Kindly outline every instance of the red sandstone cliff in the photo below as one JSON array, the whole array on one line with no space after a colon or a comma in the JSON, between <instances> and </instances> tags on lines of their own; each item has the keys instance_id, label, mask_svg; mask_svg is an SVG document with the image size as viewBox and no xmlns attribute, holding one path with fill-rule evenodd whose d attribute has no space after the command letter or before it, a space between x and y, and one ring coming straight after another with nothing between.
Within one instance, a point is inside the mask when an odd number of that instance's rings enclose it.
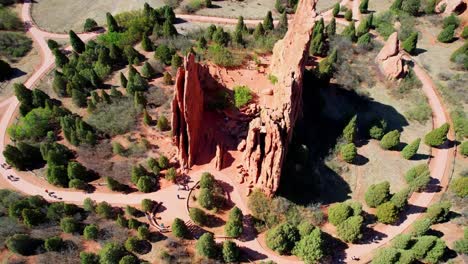
<instances>
[{"instance_id":1,"label":"red sandstone cliff","mask_svg":"<svg viewBox=\"0 0 468 264\"><path fill-rule=\"evenodd\" d=\"M202 66L195 62L194 54L189 54L184 60L184 65L178 69L176 77L175 88L175 92L172 104L172 131L174 144L178 147L178 151L179 161L182 167L187 168L194 164L196 155L200 146L201 136L201 125L204 108L204 99L203 90L200 83L200 74Z\"/></svg>"},{"instance_id":2,"label":"red sandstone cliff","mask_svg":"<svg viewBox=\"0 0 468 264\"><path fill-rule=\"evenodd\" d=\"M270 68L270 73L277 77L278 81L273 92L274 100L273 104L262 110L260 117L255 119L250 122L243 159L242 168L240 168L241 182L246 182L250 188L260 188L268 195L273 195L278 189L283 162L296 120L301 115L302 107L302 96L303 74L308 54L312 32L315 22L314 18L316 17L314 0L300 0L294 18L284 38L276 43L273 50L272 61Z\"/></svg>"}]
</instances>

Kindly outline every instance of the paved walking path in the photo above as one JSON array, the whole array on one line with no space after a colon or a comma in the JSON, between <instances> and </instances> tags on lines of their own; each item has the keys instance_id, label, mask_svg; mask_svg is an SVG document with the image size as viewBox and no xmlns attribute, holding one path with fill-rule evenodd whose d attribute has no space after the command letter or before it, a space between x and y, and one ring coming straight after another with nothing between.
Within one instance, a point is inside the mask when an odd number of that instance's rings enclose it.
<instances>
[{"instance_id":1,"label":"paved walking path","mask_svg":"<svg viewBox=\"0 0 468 264\"><path fill-rule=\"evenodd\" d=\"M177 186L174 185L153 193L146 194L140 193L129 194L111 193L85 193L78 191L59 189L52 189L58 197L61 197L63 201L80 204L88 197L98 202L105 201L113 205L139 204L141 200L147 198L162 202L166 209L162 214L164 218L171 219L176 216L188 221L188 216L185 212L185 199L177 199L176 194L178 193ZM68 35L51 33L41 30L33 22L30 14L31 0L26 0L23 5L22 12L22 19L28 27L28 32L39 47L42 55L42 64L25 83L26 87L30 88L54 66L54 57L47 46L46 39L51 38L68 38ZM415 213L410 210L406 213L407 219L397 226L378 224L373 230L382 233L383 238L375 244L350 245L346 252L346 263L352 262L351 256L361 257L360 262L364 263L369 261L373 250L384 245L398 234L406 230L422 213ZM431 79L425 71L415 63L413 70L423 84L423 90L427 97L433 112L433 120L435 128L450 120L446 112L435 86ZM433 158L430 162L430 168L432 177L440 181L443 190L448 182L446 172L454 153L453 147L446 149L434 149L432 153ZM0 174L17 190L30 195L40 195L49 200L56 200L48 196L42 186L35 185L23 179L16 182L8 181L8 175L19 176L12 168L8 170L0 167ZM0 122L0 153L4 150L6 137L6 130L19 104L18 100L13 96L0 103L0 107L8 107ZM239 245L246 247L279 263L301 263L303 262L283 258L262 247L256 238L249 241L238 241ZM206 17L194 15L176 15L182 19L194 22L233 24L237 23L237 19ZM238 191L237 184L230 180L229 176L213 171L214 175L220 176L235 188L230 197L236 205L244 212L248 212L248 208ZM410 204L426 208L433 200L437 192L414 194L410 199ZM98 33L86 33L78 35L85 41L97 37ZM199 179L202 170L190 172L193 183ZM318 16L327 20L331 19L331 9ZM262 20L246 20L245 24L258 24ZM353 5L353 10L358 10L359 0L354 0ZM354 19L360 19L360 14L355 11ZM349 24L342 19L337 19L337 23ZM5 163L5 158L0 154L0 163ZM347 4L349 0L343 0L342 5Z\"/></svg>"}]
</instances>

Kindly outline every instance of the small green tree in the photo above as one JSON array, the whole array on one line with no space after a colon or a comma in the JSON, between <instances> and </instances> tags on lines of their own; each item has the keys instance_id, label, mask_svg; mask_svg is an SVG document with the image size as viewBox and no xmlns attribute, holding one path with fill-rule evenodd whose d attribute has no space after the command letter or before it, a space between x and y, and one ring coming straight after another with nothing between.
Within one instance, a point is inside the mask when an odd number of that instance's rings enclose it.
<instances>
[{"instance_id":1,"label":"small green tree","mask_svg":"<svg viewBox=\"0 0 468 264\"><path fill-rule=\"evenodd\" d=\"M384 135L381 140L380 145L383 149L388 150L393 148L397 146L400 142L400 132L397 130L393 130Z\"/></svg>"},{"instance_id":2,"label":"small green tree","mask_svg":"<svg viewBox=\"0 0 468 264\"><path fill-rule=\"evenodd\" d=\"M365 200L368 206L374 208L385 202L389 200L390 194L390 185L388 181L385 181L378 184L372 184L367 190L365 194Z\"/></svg>"},{"instance_id":3,"label":"small green tree","mask_svg":"<svg viewBox=\"0 0 468 264\"><path fill-rule=\"evenodd\" d=\"M142 240L148 240L150 236L150 232L147 226L145 225L140 225L137 230L138 238Z\"/></svg>"},{"instance_id":4,"label":"small green tree","mask_svg":"<svg viewBox=\"0 0 468 264\"><path fill-rule=\"evenodd\" d=\"M141 202L141 207L144 212L148 212L152 211L155 205L155 202L149 199L143 199Z\"/></svg>"},{"instance_id":5,"label":"small green tree","mask_svg":"<svg viewBox=\"0 0 468 264\"><path fill-rule=\"evenodd\" d=\"M215 207L215 198L212 190L207 188L202 188L201 187L200 192L197 198L198 203L204 208L209 209L213 209L211 208Z\"/></svg>"},{"instance_id":6,"label":"small green tree","mask_svg":"<svg viewBox=\"0 0 468 264\"><path fill-rule=\"evenodd\" d=\"M352 211L350 207L347 203L337 203L332 205L331 205L328 210L328 219L333 225L337 226L346 220L352 213Z\"/></svg>"},{"instance_id":7,"label":"small green tree","mask_svg":"<svg viewBox=\"0 0 468 264\"><path fill-rule=\"evenodd\" d=\"M376 211L376 215L379 222L386 224L391 224L395 223L398 218L398 211L396 207L393 203L389 202L387 202L378 206Z\"/></svg>"},{"instance_id":8,"label":"small green tree","mask_svg":"<svg viewBox=\"0 0 468 264\"><path fill-rule=\"evenodd\" d=\"M338 235L343 241L352 243L362 238L362 228L363 222L364 220L362 216L352 216L347 219L338 225L337 228Z\"/></svg>"},{"instance_id":9,"label":"small green tree","mask_svg":"<svg viewBox=\"0 0 468 264\"><path fill-rule=\"evenodd\" d=\"M268 11L266 16L263 21L263 26L265 30L273 30L274 28L272 13L271 11Z\"/></svg>"},{"instance_id":10,"label":"small green tree","mask_svg":"<svg viewBox=\"0 0 468 264\"><path fill-rule=\"evenodd\" d=\"M348 144L346 144L341 147L340 153L343 160L348 163L352 163L354 160L357 154L357 150L353 142Z\"/></svg>"},{"instance_id":11,"label":"small green tree","mask_svg":"<svg viewBox=\"0 0 468 264\"><path fill-rule=\"evenodd\" d=\"M456 28L454 25L450 25L446 27L445 27L439 34L437 38L439 42L446 43L448 43L452 41L454 37L455 29Z\"/></svg>"},{"instance_id":12,"label":"small green tree","mask_svg":"<svg viewBox=\"0 0 468 264\"><path fill-rule=\"evenodd\" d=\"M430 230L432 223L431 219L427 218L422 218L417 220L412 224L411 233L412 235L418 237L424 235Z\"/></svg>"},{"instance_id":13,"label":"small green tree","mask_svg":"<svg viewBox=\"0 0 468 264\"><path fill-rule=\"evenodd\" d=\"M172 167L168 169L165 175L165 178L166 180L174 182L176 180L177 174L175 168Z\"/></svg>"},{"instance_id":14,"label":"small green tree","mask_svg":"<svg viewBox=\"0 0 468 264\"><path fill-rule=\"evenodd\" d=\"M407 182L410 186L413 191L420 192L424 190L426 188L430 181L430 172L429 168L427 164L421 164L413 167L406 172L405 177L405 178Z\"/></svg>"},{"instance_id":15,"label":"small green tree","mask_svg":"<svg viewBox=\"0 0 468 264\"><path fill-rule=\"evenodd\" d=\"M409 234L402 234L402 233L395 236L396 237L392 240L391 244L393 248L404 250L407 249L410 243L411 239L411 235Z\"/></svg>"},{"instance_id":16,"label":"small green tree","mask_svg":"<svg viewBox=\"0 0 468 264\"><path fill-rule=\"evenodd\" d=\"M334 6L332 11L333 17L337 17L340 11L340 4L338 3L337 2Z\"/></svg>"},{"instance_id":17,"label":"small green tree","mask_svg":"<svg viewBox=\"0 0 468 264\"><path fill-rule=\"evenodd\" d=\"M451 191L455 193L458 197L464 198L468 196L468 177L459 177L453 180L452 181L450 187Z\"/></svg>"},{"instance_id":18,"label":"small green tree","mask_svg":"<svg viewBox=\"0 0 468 264\"><path fill-rule=\"evenodd\" d=\"M173 235L179 238L187 238L189 233L189 231L184 221L178 218L175 218L171 227Z\"/></svg>"},{"instance_id":19,"label":"small green tree","mask_svg":"<svg viewBox=\"0 0 468 264\"><path fill-rule=\"evenodd\" d=\"M90 18L86 19L86 20L84 24L84 30L85 32L89 32L93 31L97 28L98 24L97 23L94 19Z\"/></svg>"},{"instance_id":20,"label":"small green tree","mask_svg":"<svg viewBox=\"0 0 468 264\"><path fill-rule=\"evenodd\" d=\"M242 212L238 207L234 207L230 212L228 220L226 223L225 228L225 232L227 236L234 237L238 237L242 234L243 230L243 216Z\"/></svg>"},{"instance_id":21,"label":"small green tree","mask_svg":"<svg viewBox=\"0 0 468 264\"><path fill-rule=\"evenodd\" d=\"M208 172L204 172L201 177L200 182L200 184L199 182L201 188L213 189L213 188L215 184L215 180L214 176L210 173Z\"/></svg>"},{"instance_id":22,"label":"small green tree","mask_svg":"<svg viewBox=\"0 0 468 264\"><path fill-rule=\"evenodd\" d=\"M224 261L227 263L237 262L239 259L239 250L235 242L228 240L227 240L223 242L223 246L222 251Z\"/></svg>"},{"instance_id":23,"label":"small green tree","mask_svg":"<svg viewBox=\"0 0 468 264\"><path fill-rule=\"evenodd\" d=\"M90 252L80 252L80 258L81 264L99 264L99 257L97 254Z\"/></svg>"},{"instance_id":24,"label":"small green tree","mask_svg":"<svg viewBox=\"0 0 468 264\"><path fill-rule=\"evenodd\" d=\"M166 156L162 155L160 156L159 156L158 160L158 164L159 168L163 169L163 170L168 168L169 166L169 160Z\"/></svg>"},{"instance_id":25,"label":"small green tree","mask_svg":"<svg viewBox=\"0 0 468 264\"><path fill-rule=\"evenodd\" d=\"M176 54L174 54L173 56L172 54L171 63L171 67L176 70L176 69L182 65L182 58Z\"/></svg>"},{"instance_id":26,"label":"small green tree","mask_svg":"<svg viewBox=\"0 0 468 264\"><path fill-rule=\"evenodd\" d=\"M217 248L216 244L214 240L214 237L212 233L204 233L197 241L195 246L198 254L205 257L210 258L215 258L217 254Z\"/></svg>"},{"instance_id":27,"label":"small green tree","mask_svg":"<svg viewBox=\"0 0 468 264\"><path fill-rule=\"evenodd\" d=\"M266 238L266 243L269 248L279 253L280 255L289 254L294 247L296 242L299 241L300 237L299 233L296 227L295 227L289 223L283 223L267 231Z\"/></svg>"},{"instance_id":28,"label":"small green tree","mask_svg":"<svg viewBox=\"0 0 468 264\"><path fill-rule=\"evenodd\" d=\"M399 257L398 256L398 252L396 249L387 247L388 248L383 248L378 251L377 252L373 257L371 264L380 264L397 263Z\"/></svg>"},{"instance_id":29,"label":"small green tree","mask_svg":"<svg viewBox=\"0 0 468 264\"><path fill-rule=\"evenodd\" d=\"M95 212L95 209L96 205L95 201L88 197L86 198L85 199L83 203L83 209L88 212Z\"/></svg>"},{"instance_id":30,"label":"small green tree","mask_svg":"<svg viewBox=\"0 0 468 264\"><path fill-rule=\"evenodd\" d=\"M141 45L143 50L148 52L153 51L153 45L147 34L143 33L142 36L142 40Z\"/></svg>"},{"instance_id":31,"label":"small green tree","mask_svg":"<svg viewBox=\"0 0 468 264\"><path fill-rule=\"evenodd\" d=\"M354 142L357 130L357 117L355 114L348 123L343 130L343 138L347 141L345 142L350 143Z\"/></svg>"},{"instance_id":32,"label":"small green tree","mask_svg":"<svg viewBox=\"0 0 468 264\"><path fill-rule=\"evenodd\" d=\"M71 30L69 31L70 43L74 51L78 53L82 53L85 49L85 45L83 41L78 37L74 31Z\"/></svg>"},{"instance_id":33,"label":"small green tree","mask_svg":"<svg viewBox=\"0 0 468 264\"><path fill-rule=\"evenodd\" d=\"M354 42L355 42L357 38L356 37L356 32L355 25L354 21L351 21L349 25L343 30L342 35L344 37L348 39L349 41Z\"/></svg>"},{"instance_id":34,"label":"small green tree","mask_svg":"<svg viewBox=\"0 0 468 264\"><path fill-rule=\"evenodd\" d=\"M401 9L409 14L414 16L418 15L421 3L420 0L406 0L402 2Z\"/></svg>"},{"instance_id":35,"label":"small green tree","mask_svg":"<svg viewBox=\"0 0 468 264\"><path fill-rule=\"evenodd\" d=\"M128 237L124 244L125 249L130 252L136 252L138 249L139 239L137 237L131 236L132 237Z\"/></svg>"},{"instance_id":36,"label":"small green tree","mask_svg":"<svg viewBox=\"0 0 468 264\"><path fill-rule=\"evenodd\" d=\"M399 211L402 211L404 208L408 203L408 199L412 192L411 193L411 188L405 188L401 190L393 195L390 201L396 206Z\"/></svg>"},{"instance_id":37,"label":"small green tree","mask_svg":"<svg viewBox=\"0 0 468 264\"><path fill-rule=\"evenodd\" d=\"M109 219L113 217L113 208L111 205L104 201L104 202L99 203L96 208L96 213L101 216L107 219Z\"/></svg>"},{"instance_id":38,"label":"small green tree","mask_svg":"<svg viewBox=\"0 0 468 264\"><path fill-rule=\"evenodd\" d=\"M418 38L418 32L413 32L403 43L403 49L408 52L408 53L413 55L415 54Z\"/></svg>"},{"instance_id":39,"label":"small green tree","mask_svg":"<svg viewBox=\"0 0 468 264\"><path fill-rule=\"evenodd\" d=\"M408 160L410 160L417 152L418 151L421 139L419 138L415 140L410 144L404 147L401 153L402 157Z\"/></svg>"},{"instance_id":40,"label":"small green tree","mask_svg":"<svg viewBox=\"0 0 468 264\"><path fill-rule=\"evenodd\" d=\"M194 221L196 224L204 226L203 225L205 224L207 216L206 215L204 211L198 208L190 208L189 215L192 221Z\"/></svg>"},{"instance_id":41,"label":"small green tree","mask_svg":"<svg viewBox=\"0 0 468 264\"><path fill-rule=\"evenodd\" d=\"M253 34L254 38L259 38L263 36L264 34L265 36L265 30L262 23L259 23L256 27Z\"/></svg>"},{"instance_id":42,"label":"small green tree","mask_svg":"<svg viewBox=\"0 0 468 264\"><path fill-rule=\"evenodd\" d=\"M109 12L107 13L106 14L107 23L108 31L111 32L117 32L119 31L119 27L114 17Z\"/></svg>"},{"instance_id":43,"label":"small green tree","mask_svg":"<svg viewBox=\"0 0 468 264\"><path fill-rule=\"evenodd\" d=\"M368 6L369 0L365 0L361 1L361 2L359 6L359 9L360 13L367 13L368 11Z\"/></svg>"},{"instance_id":44,"label":"small green tree","mask_svg":"<svg viewBox=\"0 0 468 264\"><path fill-rule=\"evenodd\" d=\"M436 203L428 207L426 213L426 217L430 218L433 224L434 223L439 223L446 220L450 212L451 205L450 201L441 201L443 202Z\"/></svg>"},{"instance_id":45,"label":"small green tree","mask_svg":"<svg viewBox=\"0 0 468 264\"><path fill-rule=\"evenodd\" d=\"M344 18L348 21L352 21L353 15L352 11L353 10L349 9L345 12Z\"/></svg>"},{"instance_id":46,"label":"small green tree","mask_svg":"<svg viewBox=\"0 0 468 264\"><path fill-rule=\"evenodd\" d=\"M306 263L316 263L320 261L324 257L325 253L325 243L323 238L322 233L319 228L315 228L310 234L304 237L298 242L296 244L293 250L293 253Z\"/></svg>"},{"instance_id":47,"label":"small green tree","mask_svg":"<svg viewBox=\"0 0 468 264\"><path fill-rule=\"evenodd\" d=\"M83 235L86 240L95 240L98 238L99 230L97 225L95 224L92 224L88 225L84 228Z\"/></svg>"},{"instance_id":48,"label":"small green tree","mask_svg":"<svg viewBox=\"0 0 468 264\"><path fill-rule=\"evenodd\" d=\"M445 143L447 139L447 134L450 128L450 124L446 123L441 126L440 127L433 130L427 134L426 135L424 139L426 145L433 147L437 147Z\"/></svg>"},{"instance_id":49,"label":"small green tree","mask_svg":"<svg viewBox=\"0 0 468 264\"><path fill-rule=\"evenodd\" d=\"M156 74L156 73L153 67L147 62L145 62L141 70L141 72L142 76L148 79L149 79L153 78Z\"/></svg>"},{"instance_id":50,"label":"small green tree","mask_svg":"<svg viewBox=\"0 0 468 264\"><path fill-rule=\"evenodd\" d=\"M44 248L48 251L60 251L61 248L63 244L63 239L57 236L53 236L55 237L50 237L45 240L44 244Z\"/></svg>"},{"instance_id":51,"label":"small green tree","mask_svg":"<svg viewBox=\"0 0 468 264\"><path fill-rule=\"evenodd\" d=\"M63 232L68 233L73 233L77 231L78 229L78 224L74 218L70 217L65 217L60 220L60 226Z\"/></svg>"},{"instance_id":52,"label":"small green tree","mask_svg":"<svg viewBox=\"0 0 468 264\"><path fill-rule=\"evenodd\" d=\"M402 6L403 0L395 0L390 7L391 10L400 10Z\"/></svg>"}]
</instances>

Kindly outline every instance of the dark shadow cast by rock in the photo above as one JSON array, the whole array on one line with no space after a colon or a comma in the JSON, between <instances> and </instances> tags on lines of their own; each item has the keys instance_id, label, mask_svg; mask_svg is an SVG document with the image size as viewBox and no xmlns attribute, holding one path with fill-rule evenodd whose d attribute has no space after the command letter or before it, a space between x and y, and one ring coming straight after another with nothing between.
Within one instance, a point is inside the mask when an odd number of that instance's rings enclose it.
<instances>
[{"instance_id":1,"label":"dark shadow cast by rock","mask_svg":"<svg viewBox=\"0 0 468 264\"><path fill-rule=\"evenodd\" d=\"M239 248L241 252L245 253L243 254L241 254L241 259L240 259L242 263L264 260L268 258L268 256L252 249L246 247L240 246Z\"/></svg>"},{"instance_id":2,"label":"dark shadow cast by rock","mask_svg":"<svg viewBox=\"0 0 468 264\"><path fill-rule=\"evenodd\" d=\"M370 160L366 157L362 155L358 154L357 154L353 162L353 164L358 166L362 166L368 163L369 161Z\"/></svg>"}]
</instances>

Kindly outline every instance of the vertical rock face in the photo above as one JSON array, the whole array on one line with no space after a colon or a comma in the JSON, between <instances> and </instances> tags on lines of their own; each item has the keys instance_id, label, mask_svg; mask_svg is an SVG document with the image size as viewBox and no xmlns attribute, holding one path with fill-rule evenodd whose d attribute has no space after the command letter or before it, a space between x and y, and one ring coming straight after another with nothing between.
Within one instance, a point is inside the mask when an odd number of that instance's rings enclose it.
<instances>
[{"instance_id":1,"label":"vertical rock face","mask_svg":"<svg viewBox=\"0 0 468 264\"><path fill-rule=\"evenodd\" d=\"M178 148L178 155L182 167L189 167L193 165L200 145L201 132L201 128L204 106L204 97L202 88L200 84L200 73L202 66L195 62L194 54L189 54L184 60L184 66L179 68L177 72L175 86L175 92L172 104L172 128L173 142Z\"/></svg>"},{"instance_id":2,"label":"vertical rock face","mask_svg":"<svg viewBox=\"0 0 468 264\"><path fill-rule=\"evenodd\" d=\"M441 0L437 5L435 9L436 13L442 13L447 16L453 13L463 13L467 8L467 1L465 0Z\"/></svg>"},{"instance_id":3,"label":"vertical rock face","mask_svg":"<svg viewBox=\"0 0 468 264\"><path fill-rule=\"evenodd\" d=\"M278 81L273 92L274 97L273 104L262 110L260 117L251 121L249 127L240 174L240 181L249 184L249 188L260 188L268 195L273 195L278 188L280 180L282 166L287 147L292 137L293 128L297 118L301 115L303 74L308 54L312 32L316 17L314 0L300 0L293 20L284 38L276 43L273 50L272 61L270 67L270 73L277 77Z\"/></svg>"},{"instance_id":4,"label":"vertical rock face","mask_svg":"<svg viewBox=\"0 0 468 264\"><path fill-rule=\"evenodd\" d=\"M400 45L397 32L394 32L388 39L384 46L376 57L376 61L379 65L382 72L390 79L396 79L404 77L408 70L406 65L404 64L403 55L400 51Z\"/></svg>"}]
</instances>

